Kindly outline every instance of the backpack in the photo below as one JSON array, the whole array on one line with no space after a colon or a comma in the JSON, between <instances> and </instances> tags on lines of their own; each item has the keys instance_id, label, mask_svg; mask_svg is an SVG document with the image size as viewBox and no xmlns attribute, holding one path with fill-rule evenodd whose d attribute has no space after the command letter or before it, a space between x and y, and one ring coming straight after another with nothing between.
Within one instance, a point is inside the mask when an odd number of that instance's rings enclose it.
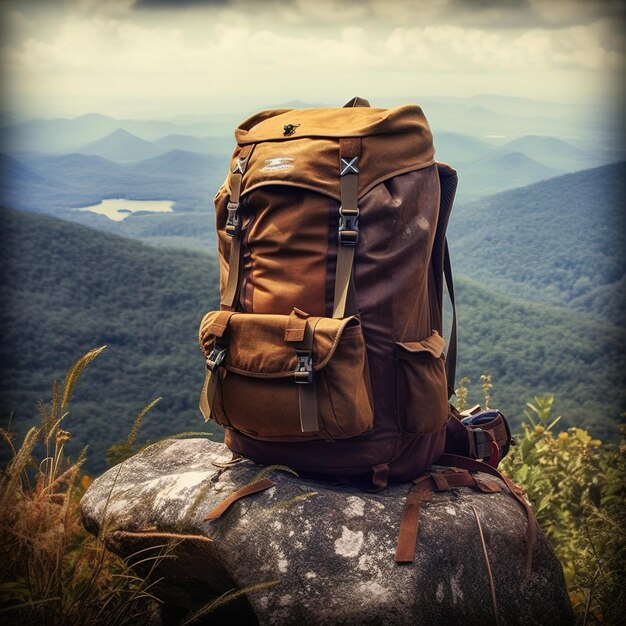
<instances>
[{"instance_id":1,"label":"backpack","mask_svg":"<svg viewBox=\"0 0 626 626\"><path fill-rule=\"evenodd\" d=\"M366 476L375 487L416 478L444 452L448 421L462 424L458 416L451 416L448 400L454 389L456 328L453 318L450 344L446 351L442 322L444 275L453 306L454 294L445 233L457 184L456 170L435 161L432 134L420 106L408 105L388 109L370 108L368 102L356 97L342 108L269 110L251 116L236 129L236 145L229 175L215 196L221 299L220 310L205 314L198 336L206 361L206 376L200 400L201 413L225 428L225 443L233 452L263 464L281 464L298 471L337 475Z\"/></svg>"}]
</instances>

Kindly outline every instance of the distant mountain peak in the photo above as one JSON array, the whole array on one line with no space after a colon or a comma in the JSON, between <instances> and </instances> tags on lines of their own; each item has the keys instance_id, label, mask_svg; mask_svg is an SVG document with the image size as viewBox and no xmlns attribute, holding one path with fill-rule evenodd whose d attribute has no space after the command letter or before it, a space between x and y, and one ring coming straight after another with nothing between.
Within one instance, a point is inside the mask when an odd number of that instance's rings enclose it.
<instances>
[{"instance_id":1,"label":"distant mountain peak","mask_svg":"<svg viewBox=\"0 0 626 626\"><path fill-rule=\"evenodd\" d=\"M88 113L74 118L75 121L79 120L84 121L113 121L115 118L98 113Z\"/></svg>"},{"instance_id":2,"label":"distant mountain peak","mask_svg":"<svg viewBox=\"0 0 626 626\"><path fill-rule=\"evenodd\" d=\"M157 156L162 153L162 150L150 142L142 139L122 128L118 128L100 139L82 146L78 151L83 154L90 154L100 156L109 160L120 162L130 162L143 160Z\"/></svg>"}]
</instances>

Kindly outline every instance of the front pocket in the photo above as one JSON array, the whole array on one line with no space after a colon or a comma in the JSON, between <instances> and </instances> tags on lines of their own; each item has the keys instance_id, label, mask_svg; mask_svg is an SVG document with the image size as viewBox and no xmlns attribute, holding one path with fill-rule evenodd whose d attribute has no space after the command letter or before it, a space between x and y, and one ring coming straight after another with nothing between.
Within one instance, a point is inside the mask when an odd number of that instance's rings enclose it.
<instances>
[{"instance_id":1,"label":"front pocket","mask_svg":"<svg viewBox=\"0 0 626 626\"><path fill-rule=\"evenodd\" d=\"M396 342L397 370L397 410L400 427L406 432L426 434L440 430L446 422L448 414L448 395L445 365L442 354L445 343L442 337L435 331L426 340L415 342Z\"/></svg>"},{"instance_id":2,"label":"front pocket","mask_svg":"<svg viewBox=\"0 0 626 626\"><path fill-rule=\"evenodd\" d=\"M295 382L294 372L298 364L294 343L286 340L286 330L291 316L241 313L231 314L225 326L223 313L207 313L201 326L200 341L204 354L209 357L217 340L227 348L223 363L215 373L218 377L212 404L212 414L217 422L256 439L275 441L303 441L321 439L343 439L365 434L373 429L373 414L364 341L359 320L355 317L338 320L327 318L308 318L312 333L312 383L317 404L317 430L303 433L300 411L300 396L302 385Z\"/></svg>"}]
</instances>

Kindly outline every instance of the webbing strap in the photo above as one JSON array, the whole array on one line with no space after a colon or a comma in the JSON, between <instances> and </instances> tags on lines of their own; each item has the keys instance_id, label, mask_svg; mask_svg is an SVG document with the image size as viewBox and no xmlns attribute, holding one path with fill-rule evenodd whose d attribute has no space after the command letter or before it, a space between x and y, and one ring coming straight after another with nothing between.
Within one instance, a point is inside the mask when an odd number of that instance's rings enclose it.
<instances>
[{"instance_id":1,"label":"webbing strap","mask_svg":"<svg viewBox=\"0 0 626 626\"><path fill-rule=\"evenodd\" d=\"M226 308L235 308L239 296L241 268L242 261L241 254L241 217L239 213L240 198L242 181L254 144L249 144L242 147L237 158L230 177L231 195L227 206L228 218L226 225L226 232L231 239L228 276L227 283L221 299L221 305Z\"/></svg>"},{"instance_id":2,"label":"webbing strap","mask_svg":"<svg viewBox=\"0 0 626 626\"><path fill-rule=\"evenodd\" d=\"M358 180L358 164L361 151L361 138L356 138L340 139L339 159L341 204L339 211L338 247L337 254L333 312L332 317L338 319L345 317L356 247L359 235Z\"/></svg>"},{"instance_id":3,"label":"webbing strap","mask_svg":"<svg viewBox=\"0 0 626 626\"><path fill-rule=\"evenodd\" d=\"M534 547L536 540L536 522L530 505L523 494L523 490L519 487L509 478L490 465L486 463L458 455L445 453L435 462L439 465L452 466L466 469L470 471L487 473L498 478L503 481L511 493L524 509L527 517L527 553L526 566L527 574L530 575L532 567L532 559Z\"/></svg>"},{"instance_id":4,"label":"webbing strap","mask_svg":"<svg viewBox=\"0 0 626 626\"><path fill-rule=\"evenodd\" d=\"M211 521L219 518L226 512L231 505L242 498L268 489L275 486L275 482L267 478L265 478L245 486L239 489L234 492L218 505L209 511L204 518L205 521Z\"/></svg>"},{"instance_id":5,"label":"webbing strap","mask_svg":"<svg viewBox=\"0 0 626 626\"><path fill-rule=\"evenodd\" d=\"M444 260L443 267L445 280L452 308L452 321L448 348L445 361L447 382L448 386L448 398L455 394L455 383L457 356L457 321L454 287L448 243L446 238L444 248Z\"/></svg>"},{"instance_id":6,"label":"webbing strap","mask_svg":"<svg viewBox=\"0 0 626 626\"><path fill-rule=\"evenodd\" d=\"M217 386L218 373L214 373L207 367L206 369L204 382L200 396L199 407L206 423L211 419L212 408Z\"/></svg>"},{"instance_id":7,"label":"webbing strap","mask_svg":"<svg viewBox=\"0 0 626 626\"><path fill-rule=\"evenodd\" d=\"M319 319L318 317L313 324L308 318L306 322L303 341L297 343L296 352L298 363L294 376L295 382L298 387L300 420L302 433L308 433L319 432L318 408L315 381L313 371L313 342L315 325Z\"/></svg>"},{"instance_id":8,"label":"webbing strap","mask_svg":"<svg viewBox=\"0 0 626 626\"><path fill-rule=\"evenodd\" d=\"M212 408L217 387L217 383L219 375L219 369L225 357L227 348L227 343L221 338L226 334L230 320L235 313L231 311L220 311L207 329L217 338L211 353L206 359L206 367L205 378L200 397L199 407L206 423L211 419Z\"/></svg>"}]
</instances>

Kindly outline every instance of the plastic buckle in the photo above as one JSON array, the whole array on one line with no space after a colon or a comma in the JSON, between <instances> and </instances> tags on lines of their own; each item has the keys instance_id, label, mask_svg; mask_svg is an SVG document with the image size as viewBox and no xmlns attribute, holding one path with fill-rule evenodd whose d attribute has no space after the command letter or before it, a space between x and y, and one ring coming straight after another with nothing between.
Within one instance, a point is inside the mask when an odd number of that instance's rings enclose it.
<instances>
[{"instance_id":1,"label":"plastic buckle","mask_svg":"<svg viewBox=\"0 0 626 626\"><path fill-rule=\"evenodd\" d=\"M227 346L221 345L216 344L213 349L210 355L206 360L206 364L208 368L211 372L215 371L221 364L226 356Z\"/></svg>"},{"instance_id":2,"label":"plastic buckle","mask_svg":"<svg viewBox=\"0 0 626 626\"><path fill-rule=\"evenodd\" d=\"M241 226L239 212L239 203L228 202L227 206L228 216L225 229L227 235L232 238L233 237L238 236L241 230Z\"/></svg>"},{"instance_id":3,"label":"plastic buckle","mask_svg":"<svg viewBox=\"0 0 626 626\"><path fill-rule=\"evenodd\" d=\"M313 374L312 351L296 351L298 361L294 373L295 382L299 384L309 384L313 382Z\"/></svg>"},{"instance_id":4,"label":"plastic buckle","mask_svg":"<svg viewBox=\"0 0 626 626\"><path fill-rule=\"evenodd\" d=\"M349 246L356 246L359 238L359 209L345 209L340 206L339 213L339 222L338 233L340 245Z\"/></svg>"}]
</instances>

